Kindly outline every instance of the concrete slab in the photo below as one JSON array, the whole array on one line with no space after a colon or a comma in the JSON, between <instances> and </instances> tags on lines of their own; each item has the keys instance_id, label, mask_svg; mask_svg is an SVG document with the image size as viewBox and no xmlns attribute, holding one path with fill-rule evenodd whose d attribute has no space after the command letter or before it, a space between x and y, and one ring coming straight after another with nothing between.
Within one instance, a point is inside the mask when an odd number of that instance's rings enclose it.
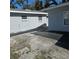
<instances>
[{"instance_id":1,"label":"concrete slab","mask_svg":"<svg viewBox=\"0 0 79 59\"><path fill-rule=\"evenodd\" d=\"M11 59L15 57L17 57L19 59L69 59L69 51L66 49L56 45L57 41L62 37L62 34L53 33L45 32L34 31L32 32L26 33L14 36L12 36L10 40L11 40L10 44L12 45L10 45L11 49L11 55L12 55ZM25 49L26 46L28 49L29 50L25 53L24 51L24 49L26 51L27 49L26 50ZM21 51L17 53L18 54L13 53L17 51ZM17 55L18 56L14 56L16 55ZM22 52L21 49L22 50L23 50ZM23 52L24 52L24 53L21 53Z\"/></svg>"}]
</instances>

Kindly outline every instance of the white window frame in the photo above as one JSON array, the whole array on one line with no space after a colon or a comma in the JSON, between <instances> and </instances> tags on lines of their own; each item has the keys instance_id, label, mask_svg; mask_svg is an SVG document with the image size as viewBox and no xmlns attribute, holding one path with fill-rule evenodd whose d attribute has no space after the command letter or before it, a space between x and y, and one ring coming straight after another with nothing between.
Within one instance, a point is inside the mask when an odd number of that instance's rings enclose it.
<instances>
[{"instance_id":1,"label":"white window frame","mask_svg":"<svg viewBox=\"0 0 79 59\"><path fill-rule=\"evenodd\" d=\"M64 25L69 25L69 11L64 11Z\"/></svg>"}]
</instances>

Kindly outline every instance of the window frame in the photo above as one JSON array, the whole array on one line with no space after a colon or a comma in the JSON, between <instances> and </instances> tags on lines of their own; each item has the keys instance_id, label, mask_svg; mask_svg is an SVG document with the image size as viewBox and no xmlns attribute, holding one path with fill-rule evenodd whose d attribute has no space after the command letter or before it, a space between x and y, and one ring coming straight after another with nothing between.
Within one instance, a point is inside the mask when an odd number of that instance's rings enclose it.
<instances>
[{"instance_id":1,"label":"window frame","mask_svg":"<svg viewBox=\"0 0 79 59\"><path fill-rule=\"evenodd\" d=\"M38 16L39 21L42 21L42 16Z\"/></svg>"},{"instance_id":2,"label":"window frame","mask_svg":"<svg viewBox=\"0 0 79 59\"><path fill-rule=\"evenodd\" d=\"M69 11L64 11L64 25L69 25Z\"/></svg>"},{"instance_id":3,"label":"window frame","mask_svg":"<svg viewBox=\"0 0 79 59\"><path fill-rule=\"evenodd\" d=\"M27 16L23 16L25 15L21 16L23 20L24 19L27 19Z\"/></svg>"}]
</instances>

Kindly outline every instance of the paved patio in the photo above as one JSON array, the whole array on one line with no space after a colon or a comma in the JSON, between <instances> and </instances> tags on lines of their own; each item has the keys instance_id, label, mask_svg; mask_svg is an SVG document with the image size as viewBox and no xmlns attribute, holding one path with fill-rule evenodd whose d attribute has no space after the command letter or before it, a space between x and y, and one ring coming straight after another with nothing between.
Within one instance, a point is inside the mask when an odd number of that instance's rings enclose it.
<instances>
[{"instance_id":1,"label":"paved patio","mask_svg":"<svg viewBox=\"0 0 79 59\"><path fill-rule=\"evenodd\" d=\"M62 33L50 32L45 32L37 31L33 31L31 32L25 33L14 36L11 36L11 40L10 38L11 41L10 43L11 51L11 59L69 59L69 52L67 48L68 48L66 45L66 48L62 46L62 42L63 42L65 41L61 40L63 36L63 34ZM67 37L65 40L68 39ZM70 42L65 42L68 43Z\"/></svg>"}]
</instances>

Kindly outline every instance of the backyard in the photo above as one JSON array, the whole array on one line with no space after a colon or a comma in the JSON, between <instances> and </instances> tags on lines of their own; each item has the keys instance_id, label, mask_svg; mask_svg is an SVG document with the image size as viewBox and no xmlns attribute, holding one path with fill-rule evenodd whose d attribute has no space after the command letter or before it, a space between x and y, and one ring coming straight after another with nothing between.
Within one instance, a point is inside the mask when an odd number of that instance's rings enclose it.
<instances>
[{"instance_id":1,"label":"backyard","mask_svg":"<svg viewBox=\"0 0 79 59\"><path fill-rule=\"evenodd\" d=\"M68 46L69 42L68 39L69 41L68 35L69 33L54 32L40 31L32 31L30 32L22 33L20 34L11 36L10 40L11 42L10 41L11 54L10 52L11 57L9 58L14 59L68 59L69 57L69 44Z\"/></svg>"}]
</instances>

